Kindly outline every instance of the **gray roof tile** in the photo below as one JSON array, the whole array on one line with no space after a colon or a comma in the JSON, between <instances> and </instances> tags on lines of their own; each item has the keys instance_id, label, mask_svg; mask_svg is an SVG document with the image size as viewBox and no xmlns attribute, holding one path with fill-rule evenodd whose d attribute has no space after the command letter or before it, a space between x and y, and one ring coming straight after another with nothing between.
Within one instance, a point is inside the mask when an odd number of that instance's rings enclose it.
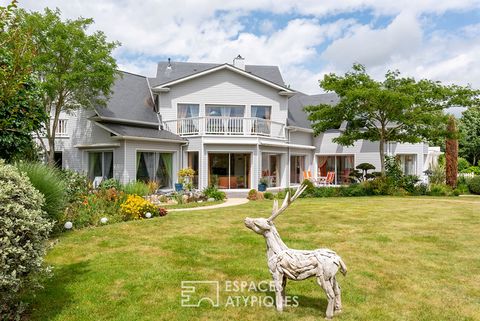
<instances>
[{"instance_id":1,"label":"gray roof tile","mask_svg":"<svg viewBox=\"0 0 480 321\"><path fill-rule=\"evenodd\" d=\"M185 139L177 135L165 130L160 130L157 128L148 127L144 127L129 125L115 123L101 122L97 122L101 125L107 129L107 130L116 135L146 138L164 139L177 141L180 143L185 141Z\"/></svg>"},{"instance_id":2,"label":"gray roof tile","mask_svg":"<svg viewBox=\"0 0 480 321\"><path fill-rule=\"evenodd\" d=\"M149 78L151 86L153 87L176 80L217 67L223 64L205 63L181 62L172 61L170 69L168 66L168 62L159 62L157 66L157 75L153 78ZM285 86L284 82L279 69L277 66L245 65L245 71L259 77L281 86Z\"/></svg>"},{"instance_id":3,"label":"gray roof tile","mask_svg":"<svg viewBox=\"0 0 480 321\"><path fill-rule=\"evenodd\" d=\"M125 119L136 121L159 123L156 114L153 109L154 105L146 77L124 72L120 72L112 88L113 93L107 103L107 107L96 107L95 109L98 115L102 117Z\"/></svg>"},{"instance_id":4,"label":"gray roof tile","mask_svg":"<svg viewBox=\"0 0 480 321\"><path fill-rule=\"evenodd\" d=\"M334 93L330 93L314 95L307 95L303 93L299 92L297 94L289 98L288 107L288 119L287 124L290 126L294 126L304 128L311 129L311 122L307 119L308 115L303 109L304 107L313 105L326 104L337 104L339 101L339 97Z\"/></svg>"}]
</instances>

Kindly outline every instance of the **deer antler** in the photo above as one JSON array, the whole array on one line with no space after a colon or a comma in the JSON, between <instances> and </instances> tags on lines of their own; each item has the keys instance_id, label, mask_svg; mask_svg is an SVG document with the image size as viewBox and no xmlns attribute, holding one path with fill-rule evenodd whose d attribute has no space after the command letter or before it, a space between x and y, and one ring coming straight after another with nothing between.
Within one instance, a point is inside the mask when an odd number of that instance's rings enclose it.
<instances>
[{"instance_id":1,"label":"deer antler","mask_svg":"<svg viewBox=\"0 0 480 321\"><path fill-rule=\"evenodd\" d=\"M290 197L290 193L288 191L280 209L278 209L278 200L274 200L273 208L272 210L272 214L268 219L268 221L272 221L279 215L286 210L288 206L300 196L307 187L306 185L301 185L296 191L292 197Z\"/></svg>"}]
</instances>

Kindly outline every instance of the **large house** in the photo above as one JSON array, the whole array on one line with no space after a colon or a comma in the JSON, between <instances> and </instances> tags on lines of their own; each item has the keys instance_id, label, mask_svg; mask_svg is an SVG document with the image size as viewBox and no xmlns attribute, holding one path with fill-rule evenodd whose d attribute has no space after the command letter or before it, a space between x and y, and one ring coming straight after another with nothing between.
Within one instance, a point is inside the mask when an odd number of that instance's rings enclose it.
<instances>
[{"instance_id":1,"label":"large house","mask_svg":"<svg viewBox=\"0 0 480 321\"><path fill-rule=\"evenodd\" d=\"M305 95L286 86L278 67L274 66L246 65L240 55L230 64L189 63L168 61L159 63L155 79L122 71L114 85L113 93L106 106L62 116L57 130L56 157L62 167L87 173L91 177L115 178L124 183L135 180L157 180L162 188L169 189L176 183L178 169L191 166L196 172L195 183L199 189L213 184L222 189L245 189L256 188L261 178L265 177L271 187L285 187L301 183L304 172L311 172L313 176L324 176L329 172L335 172L335 184L349 183L348 175L358 164L367 162L380 167L378 142L359 141L350 147L344 147L331 141L342 132L342 128L332 129L315 137L303 107L323 103L335 104L338 100L336 94ZM422 175L431 158L427 144L402 144L391 143L386 146L388 153L397 155L406 174Z\"/></svg>"}]
</instances>

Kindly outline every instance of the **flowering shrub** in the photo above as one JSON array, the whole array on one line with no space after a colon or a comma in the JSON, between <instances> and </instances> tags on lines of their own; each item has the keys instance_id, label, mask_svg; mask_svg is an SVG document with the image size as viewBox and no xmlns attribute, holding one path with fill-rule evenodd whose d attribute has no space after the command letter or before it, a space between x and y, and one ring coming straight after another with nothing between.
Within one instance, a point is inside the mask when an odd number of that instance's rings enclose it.
<instances>
[{"instance_id":1,"label":"flowering shrub","mask_svg":"<svg viewBox=\"0 0 480 321\"><path fill-rule=\"evenodd\" d=\"M158 215L159 211L155 205L141 197L137 195L128 195L126 201L120 206L122 212L126 219L140 219L144 217L145 213L150 212L153 216Z\"/></svg>"},{"instance_id":2,"label":"flowering shrub","mask_svg":"<svg viewBox=\"0 0 480 321\"><path fill-rule=\"evenodd\" d=\"M38 285L35 276L39 273L49 272L42 263L46 248L46 243L53 225L47 218L46 214L42 209L44 198L42 194L34 188L27 177L19 173L13 166L4 164L0 160L0 320L19 320L23 305L20 300L22 294Z\"/></svg>"}]
</instances>

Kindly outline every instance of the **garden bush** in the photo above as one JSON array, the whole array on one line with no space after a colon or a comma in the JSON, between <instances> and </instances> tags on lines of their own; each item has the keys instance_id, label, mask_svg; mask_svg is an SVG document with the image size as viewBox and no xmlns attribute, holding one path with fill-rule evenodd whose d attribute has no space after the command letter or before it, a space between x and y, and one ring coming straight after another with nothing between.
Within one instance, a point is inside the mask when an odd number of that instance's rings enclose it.
<instances>
[{"instance_id":1,"label":"garden bush","mask_svg":"<svg viewBox=\"0 0 480 321\"><path fill-rule=\"evenodd\" d=\"M65 182L67 203L72 203L80 200L84 198L92 188L91 182L87 176L72 170L64 169L60 171L62 178Z\"/></svg>"},{"instance_id":2,"label":"garden bush","mask_svg":"<svg viewBox=\"0 0 480 321\"><path fill-rule=\"evenodd\" d=\"M93 226L100 225L100 219L106 217L109 223L119 222L124 220L120 206L126 198L124 192L116 190L115 188L108 189L99 189L87 194L82 197L82 199L69 204L64 213L58 225L62 227L65 222L69 221L73 223L74 228L80 228L88 226Z\"/></svg>"},{"instance_id":3,"label":"garden bush","mask_svg":"<svg viewBox=\"0 0 480 321\"><path fill-rule=\"evenodd\" d=\"M465 158L459 157L458 160L458 172L461 172L466 169L470 167L471 165Z\"/></svg>"},{"instance_id":4,"label":"garden bush","mask_svg":"<svg viewBox=\"0 0 480 321\"><path fill-rule=\"evenodd\" d=\"M315 187L311 181L307 179L305 179L302 183L303 186L306 186L306 188L305 190L300 197L310 197L313 195L315 188Z\"/></svg>"},{"instance_id":5,"label":"garden bush","mask_svg":"<svg viewBox=\"0 0 480 321\"><path fill-rule=\"evenodd\" d=\"M41 192L44 197L45 201L42 208L51 220L58 221L65 207L67 199L66 184L61 174L58 169L39 163L31 163L21 162L16 164L17 169L28 177L31 183L37 190Z\"/></svg>"},{"instance_id":6,"label":"garden bush","mask_svg":"<svg viewBox=\"0 0 480 321\"><path fill-rule=\"evenodd\" d=\"M366 196L370 195L369 190L365 188L363 184L360 184L357 183L346 186L341 186L338 190L338 196L351 197Z\"/></svg>"},{"instance_id":7,"label":"garden bush","mask_svg":"<svg viewBox=\"0 0 480 321\"><path fill-rule=\"evenodd\" d=\"M132 195L128 195L126 201L120 205L122 213L126 220L131 220L140 219L144 217L147 212L151 212L152 216L157 216L159 213L159 209L152 203L137 195L133 194Z\"/></svg>"},{"instance_id":8,"label":"garden bush","mask_svg":"<svg viewBox=\"0 0 480 321\"><path fill-rule=\"evenodd\" d=\"M214 186L212 186L205 188L202 192L202 193L208 200L208 198L212 198L218 201L223 201L226 197L226 193L222 191L218 190L218 188Z\"/></svg>"},{"instance_id":9,"label":"garden bush","mask_svg":"<svg viewBox=\"0 0 480 321\"><path fill-rule=\"evenodd\" d=\"M478 166L471 166L461 171L461 173L474 173L476 175L480 175L480 167Z\"/></svg>"},{"instance_id":10,"label":"garden bush","mask_svg":"<svg viewBox=\"0 0 480 321\"><path fill-rule=\"evenodd\" d=\"M265 199L272 200L274 199L274 194L270 192L264 192L263 195Z\"/></svg>"},{"instance_id":11,"label":"garden bush","mask_svg":"<svg viewBox=\"0 0 480 321\"><path fill-rule=\"evenodd\" d=\"M431 184L428 192L427 195L432 196L450 196L454 195L451 187L445 184Z\"/></svg>"},{"instance_id":12,"label":"garden bush","mask_svg":"<svg viewBox=\"0 0 480 321\"><path fill-rule=\"evenodd\" d=\"M19 320L25 305L20 300L21 294L38 286L37 278L39 274L49 271L43 264L43 257L45 253L47 240L53 224L47 218L42 208L44 204L44 197L29 181L28 177L21 175L15 167L0 162L0 287L0 320Z\"/></svg>"},{"instance_id":13,"label":"garden bush","mask_svg":"<svg viewBox=\"0 0 480 321\"><path fill-rule=\"evenodd\" d=\"M255 189L251 189L248 194L247 199L252 200L257 200L257 191Z\"/></svg>"},{"instance_id":14,"label":"garden bush","mask_svg":"<svg viewBox=\"0 0 480 321\"><path fill-rule=\"evenodd\" d=\"M366 190L367 195L389 195L393 194L395 188L392 184L392 179L384 176L379 176L381 177L376 177L375 179L367 181L362 183L363 186Z\"/></svg>"},{"instance_id":15,"label":"garden bush","mask_svg":"<svg viewBox=\"0 0 480 321\"><path fill-rule=\"evenodd\" d=\"M480 195L480 176L476 176L468 180L468 187L471 193L474 194Z\"/></svg>"},{"instance_id":16,"label":"garden bush","mask_svg":"<svg viewBox=\"0 0 480 321\"><path fill-rule=\"evenodd\" d=\"M341 188L335 187L316 187L312 195L314 197L334 197L339 196L339 189Z\"/></svg>"},{"instance_id":17,"label":"garden bush","mask_svg":"<svg viewBox=\"0 0 480 321\"><path fill-rule=\"evenodd\" d=\"M117 190L121 190L122 188L122 186L118 180L113 178L109 178L111 179L104 180L100 183L99 188L99 189L103 189L107 190L113 188L114 188Z\"/></svg>"},{"instance_id":18,"label":"garden bush","mask_svg":"<svg viewBox=\"0 0 480 321\"><path fill-rule=\"evenodd\" d=\"M123 190L126 194L132 194L140 196L145 196L149 194L150 190L148 185L141 181L133 181L124 185Z\"/></svg>"}]
</instances>

